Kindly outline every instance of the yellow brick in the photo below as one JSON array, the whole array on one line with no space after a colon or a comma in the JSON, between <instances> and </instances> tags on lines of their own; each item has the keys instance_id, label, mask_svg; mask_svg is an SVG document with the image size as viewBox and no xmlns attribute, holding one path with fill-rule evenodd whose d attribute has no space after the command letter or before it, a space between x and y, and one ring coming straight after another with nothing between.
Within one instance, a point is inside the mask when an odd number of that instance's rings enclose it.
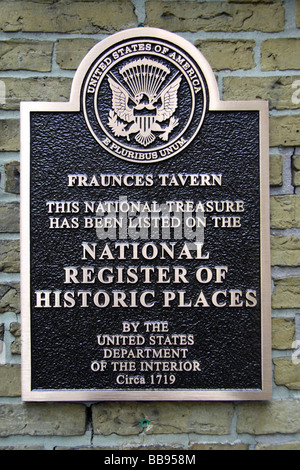
<instances>
[{"instance_id":1,"label":"yellow brick","mask_svg":"<svg viewBox=\"0 0 300 470\"><path fill-rule=\"evenodd\" d=\"M57 403L53 404L41 403L22 404L18 403L12 403L10 404L0 404L0 436L5 437L13 435L46 436L81 436L85 434L86 428L86 407L81 404L65 404Z\"/></svg>"},{"instance_id":2,"label":"yellow brick","mask_svg":"<svg viewBox=\"0 0 300 470\"><path fill-rule=\"evenodd\" d=\"M283 173L283 157L279 155L271 155L270 158L270 185L273 186L282 186L283 180L282 171Z\"/></svg>"},{"instance_id":3,"label":"yellow brick","mask_svg":"<svg viewBox=\"0 0 300 470\"><path fill-rule=\"evenodd\" d=\"M279 70L300 69L300 38L281 38L279 39L269 39L263 42L261 48L261 64L262 70L266 71L273 70Z\"/></svg>"},{"instance_id":4,"label":"yellow brick","mask_svg":"<svg viewBox=\"0 0 300 470\"><path fill-rule=\"evenodd\" d=\"M278 350L288 350L292 349L292 345L295 340L295 323L293 319L285 318L272 318L272 348Z\"/></svg>"},{"instance_id":5,"label":"yellow brick","mask_svg":"<svg viewBox=\"0 0 300 470\"><path fill-rule=\"evenodd\" d=\"M120 435L130 435L139 434L141 430L140 422L142 417L146 417L149 421L149 427L144 429L146 434L176 434L180 433L213 434L224 435L230 433L234 411L232 403L187 403L183 402L179 403L166 402L144 403L126 403L115 403L97 404L92 406L93 427L95 435L109 435L114 433Z\"/></svg>"},{"instance_id":6,"label":"yellow brick","mask_svg":"<svg viewBox=\"0 0 300 470\"><path fill-rule=\"evenodd\" d=\"M266 4L260 3L252 3L238 4L226 2L216 1L211 2L181 1L172 2L159 0L151 0L146 3L146 25L160 27L172 31L187 31L196 32L201 30L208 31L223 31L227 32L248 31L278 32L284 30L284 24L285 18L283 6L281 2L274 2Z\"/></svg>"},{"instance_id":7,"label":"yellow brick","mask_svg":"<svg viewBox=\"0 0 300 470\"><path fill-rule=\"evenodd\" d=\"M27 70L43 72L51 72L52 62L53 43L46 41L30 41L22 39L24 40L20 40L0 41L0 70Z\"/></svg>"},{"instance_id":8,"label":"yellow brick","mask_svg":"<svg viewBox=\"0 0 300 470\"><path fill-rule=\"evenodd\" d=\"M92 39L86 38L76 38L74 39L58 39L56 45L56 60L58 65L63 69L76 70L78 67L81 61L92 47L98 42Z\"/></svg>"},{"instance_id":9,"label":"yellow brick","mask_svg":"<svg viewBox=\"0 0 300 470\"><path fill-rule=\"evenodd\" d=\"M0 247L0 272L15 273L20 273L20 244L19 240L2 240Z\"/></svg>"},{"instance_id":10,"label":"yellow brick","mask_svg":"<svg viewBox=\"0 0 300 470\"><path fill-rule=\"evenodd\" d=\"M284 444L258 444L255 449L255 450L262 451L293 451L300 450L300 443L298 442L288 442Z\"/></svg>"},{"instance_id":11,"label":"yellow brick","mask_svg":"<svg viewBox=\"0 0 300 470\"><path fill-rule=\"evenodd\" d=\"M0 30L7 32L15 32L19 31L28 32L46 32L69 33L109 33L131 27L137 26L137 22L133 5L129 0L102 0L100 4L94 1L56 2L51 1L51 3L29 1L15 1L7 0L1 2Z\"/></svg>"},{"instance_id":12,"label":"yellow brick","mask_svg":"<svg viewBox=\"0 0 300 470\"><path fill-rule=\"evenodd\" d=\"M244 451L249 449L249 446L246 444L194 444L189 447L189 450L204 451L213 451L217 450L218 451L235 451L233 450L240 451Z\"/></svg>"},{"instance_id":13,"label":"yellow brick","mask_svg":"<svg viewBox=\"0 0 300 470\"><path fill-rule=\"evenodd\" d=\"M25 78L21 79L17 78L5 78L3 79L6 89L6 100L0 107L1 109L10 110L18 110L20 107L20 101L58 101L60 102L69 100L72 80L68 78L51 78L40 77L38 78Z\"/></svg>"},{"instance_id":14,"label":"yellow brick","mask_svg":"<svg viewBox=\"0 0 300 470\"><path fill-rule=\"evenodd\" d=\"M275 196L271 197L271 228L278 229L296 228L300 228L300 195L284 195L282 196Z\"/></svg>"},{"instance_id":15,"label":"yellow brick","mask_svg":"<svg viewBox=\"0 0 300 470\"><path fill-rule=\"evenodd\" d=\"M254 58L254 53L255 41L247 40L207 40L203 41L196 41L195 45L207 59L213 69L217 71L226 69L233 70L243 69L245 70L252 69L256 64Z\"/></svg>"},{"instance_id":16,"label":"yellow brick","mask_svg":"<svg viewBox=\"0 0 300 470\"><path fill-rule=\"evenodd\" d=\"M295 155L294 157L293 155L293 182L294 186L300 186L300 157L299 155Z\"/></svg>"},{"instance_id":17,"label":"yellow brick","mask_svg":"<svg viewBox=\"0 0 300 470\"><path fill-rule=\"evenodd\" d=\"M272 298L272 307L275 309L292 309L300 307L300 277L295 277L296 278L276 279L274 281L275 287Z\"/></svg>"},{"instance_id":18,"label":"yellow brick","mask_svg":"<svg viewBox=\"0 0 300 470\"><path fill-rule=\"evenodd\" d=\"M20 313L20 285L15 283L7 283L3 284L0 284L0 313L12 312L16 313Z\"/></svg>"},{"instance_id":19,"label":"yellow brick","mask_svg":"<svg viewBox=\"0 0 300 470\"><path fill-rule=\"evenodd\" d=\"M300 4L299 0L295 0L296 16L296 24L299 29L300 27Z\"/></svg>"},{"instance_id":20,"label":"yellow brick","mask_svg":"<svg viewBox=\"0 0 300 470\"><path fill-rule=\"evenodd\" d=\"M269 101L270 109L284 110L287 109L299 109L300 105L294 100L291 99L295 90L291 87L296 80L300 80L300 76L286 76L284 77L232 77L225 77L223 81L223 100L265 100Z\"/></svg>"},{"instance_id":21,"label":"yellow brick","mask_svg":"<svg viewBox=\"0 0 300 470\"><path fill-rule=\"evenodd\" d=\"M292 236L284 237L286 236L271 236L271 258L272 266L293 267L300 266L300 237Z\"/></svg>"},{"instance_id":22,"label":"yellow brick","mask_svg":"<svg viewBox=\"0 0 300 470\"><path fill-rule=\"evenodd\" d=\"M300 432L300 402L296 400L283 400L281 401L277 401L261 403L247 403L239 404L238 409L238 414L237 429L238 433L247 433L259 435L280 433L285 434L297 433Z\"/></svg>"},{"instance_id":23,"label":"yellow brick","mask_svg":"<svg viewBox=\"0 0 300 470\"><path fill-rule=\"evenodd\" d=\"M300 146L300 134L299 121L300 117L296 115L295 116L289 115L283 116L272 116L270 119L270 147L287 146Z\"/></svg>"},{"instance_id":24,"label":"yellow brick","mask_svg":"<svg viewBox=\"0 0 300 470\"><path fill-rule=\"evenodd\" d=\"M12 365L6 364L4 365L0 365L0 397L16 397L21 395L21 365Z\"/></svg>"},{"instance_id":25,"label":"yellow brick","mask_svg":"<svg viewBox=\"0 0 300 470\"><path fill-rule=\"evenodd\" d=\"M19 120L15 119L5 119L0 121L0 151L17 151L20 149Z\"/></svg>"},{"instance_id":26,"label":"yellow brick","mask_svg":"<svg viewBox=\"0 0 300 470\"><path fill-rule=\"evenodd\" d=\"M276 385L281 386L285 386L290 389L296 390L300 390L300 365L295 365L290 358L286 357L278 358L272 359L275 365L274 378Z\"/></svg>"}]
</instances>

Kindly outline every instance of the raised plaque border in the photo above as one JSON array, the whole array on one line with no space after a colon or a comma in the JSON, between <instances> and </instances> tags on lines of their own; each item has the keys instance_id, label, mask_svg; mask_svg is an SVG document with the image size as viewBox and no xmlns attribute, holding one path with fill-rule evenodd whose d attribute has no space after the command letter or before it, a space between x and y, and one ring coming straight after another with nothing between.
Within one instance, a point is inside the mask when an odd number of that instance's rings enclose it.
<instances>
[{"instance_id":1,"label":"raised plaque border","mask_svg":"<svg viewBox=\"0 0 300 470\"><path fill-rule=\"evenodd\" d=\"M206 59L196 47L186 40L172 33L156 28L136 28L120 32L113 35L95 45L82 61L77 70L73 80L69 102L21 102L21 253L21 285L22 369L22 400L28 402L62 401L60 402L81 401L229 401L254 400L270 400L272 396L271 337L271 289L270 246L270 213L269 190L269 110L267 101L221 101L216 79L211 67ZM82 84L88 69L101 53L119 41L137 37L166 39L183 48L196 60L206 79L209 93L209 111L259 111L260 121L260 193L261 197L260 218L261 262L261 289L263 293L261 305L261 321L262 389L254 390L143 390L59 390L31 391L31 341L30 274L30 112L61 112L80 111L80 96Z\"/></svg>"}]
</instances>

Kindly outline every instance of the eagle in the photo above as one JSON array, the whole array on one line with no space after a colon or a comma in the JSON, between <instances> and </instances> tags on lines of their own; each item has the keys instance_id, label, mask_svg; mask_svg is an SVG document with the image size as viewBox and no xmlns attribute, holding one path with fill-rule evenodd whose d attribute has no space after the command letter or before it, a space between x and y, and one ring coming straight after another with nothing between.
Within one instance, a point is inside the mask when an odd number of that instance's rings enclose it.
<instances>
[{"instance_id":1,"label":"eagle","mask_svg":"<svg viewBox=\"0 0 300 470\"><path fill-rule=\"evenodd\" d=\"M111 74L108 78L109 85L112 93L112 108L109 113L108 125L112 130L114 135L118 137L126 137L130 142L130 135L135 133L135 140L145 148L156 140L155 132L161 132L158 137L167 143L170 134L179 123L179 119L173 116L178 106L178 91L182 78L178 73L172 81L159 92L150 84L156 77L144 77L143 86L130 86L130 92L128 83L131 78L132 81L132 75L127 79L128 90L123 86L116 77ZM169 120L167 126L163 128L160 123ZM138 81L140 73L136 72L135 82L142 83Z\"/></svg>"}]
</instances>

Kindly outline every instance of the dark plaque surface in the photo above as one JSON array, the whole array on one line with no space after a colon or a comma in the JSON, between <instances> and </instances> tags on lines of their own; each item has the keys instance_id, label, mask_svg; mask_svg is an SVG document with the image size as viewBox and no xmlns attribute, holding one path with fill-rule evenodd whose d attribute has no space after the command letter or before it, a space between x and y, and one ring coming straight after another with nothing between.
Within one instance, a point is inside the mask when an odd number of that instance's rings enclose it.
<instances>
[{"instance_id":1,"label":"dark plaque surface","mask_svg":"<svg viewBox=\"0 0 300 470\"><path fill-rule=\"evenodd\" d=\"M22 103L22 269L23 397L24 401L77 400L201 400L266 399L270 397L270 328L268 160L268 110L266 102L221 102L212 69L198 50L182 38L161 30L146 28L118 33L95 46L81 63L74 79L69 103Z\"/></svg>"}]
</instances>

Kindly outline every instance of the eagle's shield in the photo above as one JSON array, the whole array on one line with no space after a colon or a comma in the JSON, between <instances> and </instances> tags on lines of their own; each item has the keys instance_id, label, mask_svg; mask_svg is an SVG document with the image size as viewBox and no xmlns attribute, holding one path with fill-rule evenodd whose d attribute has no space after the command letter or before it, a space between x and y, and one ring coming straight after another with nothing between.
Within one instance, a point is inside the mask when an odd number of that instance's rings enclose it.
<instances>
[{"instance_id":1,"label":"eagle's shield","mask_svg":"<svg viewBox=\"0 0 300 470\"><path fill-rule=\"evenodd\" d=\"M155 107L152 111L145 108L141 111L135 110L134 113L134 118L135 122L139 129L139 131L135 138L137 142L144 146L148 146L150 144L155 140L155 136L152 132L153 126L156 120L157 111Z\"/></svg>"}]
</instances>

